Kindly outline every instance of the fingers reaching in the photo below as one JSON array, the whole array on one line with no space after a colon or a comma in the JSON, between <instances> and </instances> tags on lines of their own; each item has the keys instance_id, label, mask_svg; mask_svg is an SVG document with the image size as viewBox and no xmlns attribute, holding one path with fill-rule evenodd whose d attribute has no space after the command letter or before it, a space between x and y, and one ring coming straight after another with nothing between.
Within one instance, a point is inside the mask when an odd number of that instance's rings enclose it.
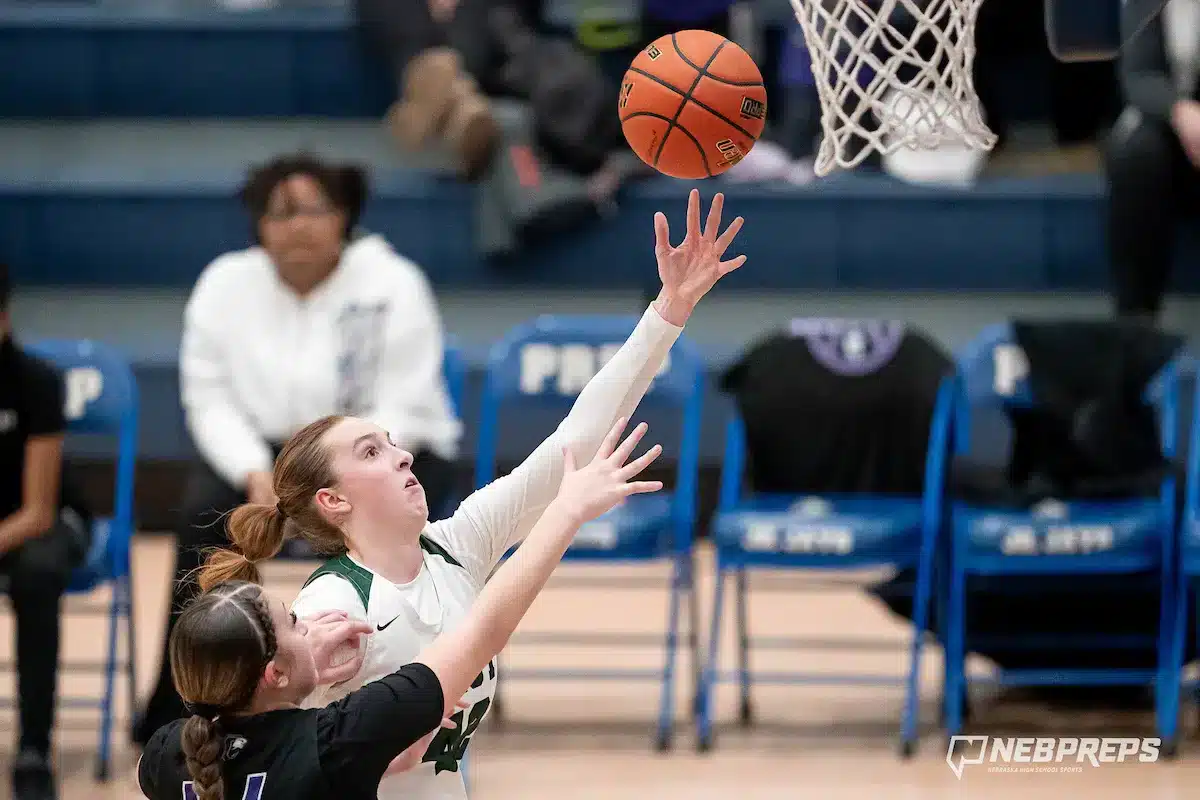
<instances>
[{"instance_id":1,"label":"fingers reaching","mask_svg":"<svg viewBox=\"0 0 1200 800\"><path fill-rule=\"evenodd\" d=\"M311 628L325 625L348 618L346 612L339 610L326 610L303 619L304 623Z\"/></svg>"},{"instance_id":2,"label":"fingers reaching","mask_svg":"<svg viewBox=\"0 0 1200 800\"><path fill-rule=\"evenodd\" d=\"M455 729L459 726L453 720L453 713L446 715L440 724L440 728ZM471 705L464 697L455 702L455 712L467 710Z\"/></svg>"},{"instance_id":3,"label":"fingers reaching","mask_svg":"<svg viewBox=\"0 0 1200 800\"><path fill-rule=\"evenodd\" d=\"M669 226L666 215L661 212L656 212L654 216L655 242L655 251L657 255L662 256L670 252L671 248Z\"/></svg>"},{"instance_id":4,"label":"fingers reaching","mask_svg":"<svg viewBox=\"0 0 1200 800\"><path fill-rule=\"evenodd\" d=\"M629 459L635 448L647 431L649 426L643 422L638 424L635 428L624 440L612 455L613 462L618 466L622 465Z\"/></svg>"},{"instance_id":5,"label":"fingers reaching","mask_svg":"<svg viewBox=\"0 0 1200 800\"><path fill-rule=\"evenodd\" d=\"M687 231L686 235L688 240L698 239L702 236L700 212L700 192L696 189L692 189L689 194L687 214Z\"/></svg>"},{"instance_id":6,"label":"fingers reaching","mask_svg":"<svg viewBox=\"0 0 1200 800\"><path fill-rule=\"evenodd\" d=\"M336 644L340 644L348 640L357 643L357 637L371 633L373 629L371 625L363 621L352 619L348 619L331 626L327 634L329 639Z\"/></svg>"},{"instance_id":7,"label":"fingers reaching","mask_svg":"<svg viewBox=\"0 0 1200 800\"><path fill-rule=\"evenodd\" d=\"M565 473L555 502L561 502L565 511L580 524L596 519L609 511L623 499L633 494L661 491L663 483L656 481L629 482L657 459L664 450L657 444L629 464L624 463L629 459L648 430L646 423L639 423L634 430L618 444L616 440L623 430L627 420L621 419L610 431L595 458L585 467L574 473Z\"/></svg>"},{"instance_id":8,"label":"fingers reaching","mask_svg":"<svg viewBox=\"0 0 1200 800\"><path fill-rule=\"evenodd\" d=\"M609 458L613 453L628 422L628 418L623 417L618 419L601 444L596 454L596 459L601 460Z\"/></svg>"},{"instance_id":9,"label":"fingers reaching","mask_svg":"<svg viewBox=\"0 0 1200 800\"><path fill-rule=\"evenodd\" d=\"M642 481L640 482L632 482L623 484L623 491L626 496L635 494L652 493L663 490L663 483L660 481Z\"/></svg>"},{"instance_id":10,"label":"fingers reaching","mask_svg":"<svg viewBox=\"0 0 1200 800\"><path fill-rule=\"evenodd\" d=\"M640 457L632 462L626 465L619 471L618 476L622 481L628 481L637 476L652 464L663 452L661 445L656 444Z\"/></svg>"},{"instance_id":11,"label":"fingers reaching","mask_svg":"<svg viewBox=\"0 0 1200 800\"><path fill-rule=\"evenodd\" d=\"M336 612L317 615L309 623L308 637L313 649L313 655L319 667L320 683L325 685L339 683L354 677L362 667L365 655L365 648L360 646L360 638L373 632L372 626L362 620L349 618ZM345 662L337 664L332 663L347 647L352 653Z\"/></svg>"},{"instance_id":12,"label":"fingers reaching","mask_svg":"<svg viewBox=\"0 0 1200 800\"><path fill-rule=\"evenodd\" d=\"M731 223L715 242L715 252L718 258L723 255L736 237L744 223L744 218L739 216ZM714 206L717 204L714 199Z\"/></svg>"},{"instance_id":13,"label":"fingers reaching","mask_svg":"<svg viewBox=\"0 0 1200 800\"><path fill-rule=\"evenodd\" d=\"M723 208L724 197L723 193L717 192L713 198L703 232L703 238L709 241L716 241L720 226Z\"/></svg>"},{"instance_id":14,"label":"fingers reaching","mask_svg":"<svg viewBox=\"0 0 1200 800\"><path fill-rule=\"evenodd\" d=\"M746 262L747 258L744 254L728 261L721 262L718 264L720 275L724 276L738 269Z\"/></svg>"}]
</instances>

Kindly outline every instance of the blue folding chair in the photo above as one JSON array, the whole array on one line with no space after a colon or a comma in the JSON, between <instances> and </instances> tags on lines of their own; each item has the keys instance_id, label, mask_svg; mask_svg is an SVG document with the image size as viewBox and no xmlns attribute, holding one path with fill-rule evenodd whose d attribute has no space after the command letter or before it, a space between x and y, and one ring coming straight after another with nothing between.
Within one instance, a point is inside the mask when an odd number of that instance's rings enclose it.
<instances>
[{"instance_id":1,"label":"blue folding chair","mask_svg":"<svg viewBox=\"0 0 1200 800\"><path fill-rule=\"evenodd\" d=\"M727 424L718 508L711 527L715 550L716 579L706 664L697 701L697 747L704 752L713 745L713 696L717 683L739 683L742 723L751 721L750 694L752 684L803 685L904 686L906 694L901 724L901 754L907 757L916 751L919 705L919 667L934 582L934 563L939 531L946 455L945 438L931 435L926 454L923 495L916 497L866 495L802 496L757 493L745 488L746 439L743 420L736 412ZM887 566L915 571L913 632L907 676L753 671L749 665L750 646L848 650L879 644L854 639L821 641L799 638L757 638L749 636L747 615L748 569L789 569L846 570ZM739 665L733 673L718 671L718 655L726 582L731 573L734 578ZM936 409L950 407L950 383L940 388Z\"/></svg>"},{"instance_id":2,"label":"blue folding chair","mask_svg":"<svg viewBox=\"0 0 1200 800\"><path fill-rule=\"evenodd\" d=\"M1195 593L1197 602L1196 630L1200 635L1200 594L1196 592L1197 579L1200 575L1200 390L1194 394L1186 469L1185 493L1178 534L1178 555L1171 596L1173 602L1170 616L1171 636L1169 661L1164 677L1165 684L1159 689L1163 694L1161 705L1163 738L1163 755L1173 757L1177 752L1179 715L1183 685L1184 656L1188 638L1189 611L1187 604L1189 596ZM1194 693L1198 686L1190 681L1186 688ZM1195 361L1190 364L1190 372L1196 376Z\"/></svg>"},{"instance_id":3,"label":"blue folding chair","mask_svg":"<svg viewBox=\"0 0 1200 800\"><path fill-rule=\"evenodd\" d=\"M701 357L690 343L680 338L642 402L638 413L668 412L681 422L674 491L632 497L603 517L582 528L565 559L606 564L669 560L673 566L665 643L666 661L662 670L605 669L601 670L505 670L509 679L589 680L600 679L660 680L662 685L656 747L667 750L673 733L675 661L680 631L680 603L688 602L691 623L689 633L694 672L698 670L697 613L693 587L693 536L696 510L700 431L704 376ZM496 477L501 410L565 414L586 382L630 334L638 320L625 317L589 316L544 316L512 331L492 349L482 401L476 468L476 486L484 486ZM521 636L518 640L533 644L564 643L607 646L645 641L634 634L608 635L576 632ZM660 442L668 431L656 426L655 440Z\"/></svg>"},{"instance_id":4,"label":"blue folding chair","mask_svg":"<svg viewBox=\"0 0 1200 800\"><path fill-rule=\"evenodd\" d=\"M1005 579L1035 575L1082 576L1160 574L1162 590L1160 630L1152 641L1136 636L1086 636L1021 637L1011 643L1026 648L1071 646L1120 649L1154 644L1159 652L1157 669L1018 669L1001 671L994 681L1007 686L1075 685L1080 686L1155 685L1159 732L1165 732L1168 679L1171 619L1175 605L1174 586L1176 497L1174 477L1166 476L1157 497L1103 501L1066 501L1041 504L1030 510L988 508L954 500L948 507L951 550L945 626L945 722L948 736L961 733L969 685L964 661L969 648L984 645L983 636L972 636L967 628L967 592L969 580L983 578L999 590L1020 591L1019 583ZM958 359L953 410L938 417L937 429L948 431L952 450L959 455L971 452L972 417L981 412L1034 406L1037 402L1028 383L1028 363L1007 323L986 328ZM1179 365L1173 360L1149 383L1144 400L1157 411L1163 454L1172 459L1176 453ZM1011 642L988 636L988 645Z\"/></svg>"},{"instance_id":5,"label":"blue folding chair","mask_svg":"<svg viewBox=\"0 0 1200 800\"><path fill-rule=\"evenodd\" d=\"M47 340L29 346L29 352L54 364L61 371L65 384L65 413L69 433L115 437L117 450L113 517L94 520L90 548L84 564L75 571L67 593L84 595L109 582L113 594L106 612L109 623L107 655L102 663L69 663L62 666L100 672L104 675L103 697L60 696L60 707L99 708L101 716L96 780L105 781L109 778L116 672L124 671L131 707L136 698L135 655L130 546L134 523L133 510L138 421L138 394L134 376L127 362L113 350L97 342ZM127 645L127 661L118 661L118 645L123 626Z\"/></svg>"}]
</instances>

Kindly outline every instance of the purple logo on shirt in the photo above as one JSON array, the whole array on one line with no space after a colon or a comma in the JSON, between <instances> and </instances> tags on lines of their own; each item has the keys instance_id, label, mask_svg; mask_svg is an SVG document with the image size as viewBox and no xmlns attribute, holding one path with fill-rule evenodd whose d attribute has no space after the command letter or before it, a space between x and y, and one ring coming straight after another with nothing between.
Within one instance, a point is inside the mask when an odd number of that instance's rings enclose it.
<instances>
[{"instance_id":1,"label":"purple logo on shirt","mask_svg":"<svg viewBox=\"0 0 1200 800\"><path fill-rule=\"evenodd\" d=\"M813 357L830 371L843 376L860 376L874 373L889 363L899 349L905 334L905 324L898 321L804 318L793 320L788 328L793 336L804 338Z\"/></svg>"}]
</instances>

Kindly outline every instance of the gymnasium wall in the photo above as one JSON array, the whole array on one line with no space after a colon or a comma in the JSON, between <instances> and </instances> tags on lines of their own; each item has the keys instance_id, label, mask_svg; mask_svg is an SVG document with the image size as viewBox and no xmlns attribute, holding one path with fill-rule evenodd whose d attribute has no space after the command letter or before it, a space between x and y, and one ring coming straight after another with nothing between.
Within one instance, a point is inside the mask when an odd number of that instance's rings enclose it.
<instances>
[{"instance_id":1,"label":"gymnasium wall","mask_svg":"<svg viewBox=\"0 0 1200 800\"><path fill-rule=\"evenodd\" d=\"M0 1L0 251L22 289L14 314L24 337L94 337L120 346L134 362L143 394L142 456L149 467L140 493L146 524L159 525L176 499L178 470L191 453L178 403L177 352L183 301L197 274L213 256L248 243L249 225L234 197L248 165L297 147L369 165L376 190L362 222L423 266L437 290L447 328L472 363L464 453L472 450L474 400L487 347L509 327L544 311L636 313L656 283L649 222L655 210L681 215L685 186L662 179L632 186L620 196L616 215L502 260L480 256L480 202L475 190L452 179L441 158L415 159L400 154L377 122L390 97L385 73L364 60L343 4L290 0L281 9L233 14L202 0L88 0L73 3ZM797 315L898 317L919 325L953 349L985 324L1015 314L1105 313L1106 262L1101 207L1103 184L1099 174L987 179L971 190L917 189L875 173L855 173L801 187L708 182L704 191L726 190L728 210L749 220L738 241L750 262L706 302L687 332L707 353L714 376L751 340ZM713 391L706 415L703 455L709 480L717 465L726 400ZM524 456L546 431L544 419L515 423L501 449L508 460ZM1195 236L1189 233L1176 275L1179 288L1200 289ZM75 459L95 465L102 484L107 451L92 441L73 442ZM1166 321L1200 334L1196 304L1181 300ZM782 19L776 2L756 4L766 25ZM508 103L498 113L519 116L523 109ZM1031 86L1018 71L1013 82Z\"/></svg>"}]
</instances>

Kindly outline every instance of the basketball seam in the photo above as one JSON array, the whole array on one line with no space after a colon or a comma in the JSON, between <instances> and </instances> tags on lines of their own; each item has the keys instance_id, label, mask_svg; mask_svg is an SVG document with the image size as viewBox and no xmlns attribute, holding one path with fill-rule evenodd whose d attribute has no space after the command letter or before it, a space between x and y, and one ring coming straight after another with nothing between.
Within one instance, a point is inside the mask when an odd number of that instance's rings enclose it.
<instances>
[{"instance_id":1,"label":"basketball seam","mask_svg":"<svg viewBox=\"0 0 1200 800\"><path fill-rule=\"evenodd\" d=\"M706 65L702 67L696 64L689 59L676 42L673 33L672 38L672 44L678 55L687 65L707 76L721 82L738 87L760 87L764 84L760 81L741 82L728 80L724 78L709 73L707 68L715 59L716 53L723 47L725 42L721 45L709 60Z\"/></svg>"},{"instance_id":2,"label":"basketball seam","mask_svg":"<svg viewBox=\"0 0 1200 800\"><path fill-rule=\"evenodd\" d=\"M707 72L707 67L713 63L727 41L723 39L713 51L703 68L697 68L694 64L690 65L698 71L697 77L684 95L680 104L664 135L654 159L654 164L656 168L671 132L677 128L677 122L696 88ZM699 147L706 172L711 178L711 172L704 149L694 137L689 137ZM681 57L687 60L677 42L674 32L671 36L672 46Z\"/></svg>"},{"instance_id":3,"label":"basketball seam","mask_svg":"<svg viewBox=\"0 0 1200 800\"><path fill-rule=\"evenodd\" d=\"M740 125L706 104L694 98L689 98L689 101L725 122L742 134L752 139L758 138L751 133L740 126ZM668 89L677 94L684 95L681 90L654 75L636 67L631 67L629 71L640 75ZM762 84L751 84L760 88Z\"/></svg>"},{"instance_id":4,"label":"basketball seam","mask_svg":"<svg viewBox=\"0 0 1200 800\"><path fill-rule=\"evenodd\" d=\"M685 128L677 126L667 128L668 132L672 130L678 130L691 140L695 144L701 155L706 172L711 176L711 171L709 167L706 154L702 145L696 137ZM670 126L671 120L665 115L659 114L655 112L641 111L631 113L622 119L622 122L633 118L642 116L659 119L667 122Z\"/></svg>"}]
</instances>

